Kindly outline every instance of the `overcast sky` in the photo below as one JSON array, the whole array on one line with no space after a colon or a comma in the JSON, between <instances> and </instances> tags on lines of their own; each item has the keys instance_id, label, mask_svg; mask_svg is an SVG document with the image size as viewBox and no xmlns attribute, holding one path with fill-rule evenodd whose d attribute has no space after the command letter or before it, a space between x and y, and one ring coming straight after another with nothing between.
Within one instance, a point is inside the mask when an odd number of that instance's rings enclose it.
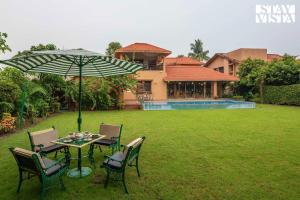
<instances>
[{"instance_id":1,"label":"overcast sky","mask_svg":"<svg viewBox=\"0 0 300 200\"><path fill-rule=\"evenodd\" d=\"M293 0L176 0L46 0L0 0L1 11L0 16L0 32L8 33L8 42L13 52L0 55L0 59L9 58L18 51L28 49L31 45L53 43L63 49L80 48L104 53L108 43L112 41L119 41L124 46L136 42L144 42L153 44L172 51L174 56L188 53L190 44L194 39L199 38L204 42L204 47L210 51L210 56L218 52L225 52L243 47L254 48L267 48L270 53L288 53L294 55L300 55L300 1ZM296 4L296 24L255 24L255 4L275 4Z\"/></svg>"}]
</instances>

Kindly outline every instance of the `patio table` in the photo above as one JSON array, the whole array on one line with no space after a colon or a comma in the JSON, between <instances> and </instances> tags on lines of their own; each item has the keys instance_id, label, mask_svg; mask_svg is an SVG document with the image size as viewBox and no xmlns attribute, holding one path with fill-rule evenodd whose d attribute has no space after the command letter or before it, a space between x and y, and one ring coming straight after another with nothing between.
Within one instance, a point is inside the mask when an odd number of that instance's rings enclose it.
<instances>
[{"instance_id":1,"label":"patio table","mask_svg":"<svg viewBox=\"0 0 300 200\"><path fill-rule=\"evenodd\" d=\"M56 140L52 141L52 143L59 144L71 147L74 147L78 149L77 162L77 168L72 169L68 171L68 176L71 177L83 177L88 175L91 174L92 170L90 167L82 167L82 155L81 150L82 148L95 142L96 141L105 137L105 135L92 134L95 136L93 137L88 137L83 135L86 135L86 131L85 133L80 133L84 136L71 139L69 135L69 138L68 136L64 138L60 138Z\"/></svg>"}]
</instances>

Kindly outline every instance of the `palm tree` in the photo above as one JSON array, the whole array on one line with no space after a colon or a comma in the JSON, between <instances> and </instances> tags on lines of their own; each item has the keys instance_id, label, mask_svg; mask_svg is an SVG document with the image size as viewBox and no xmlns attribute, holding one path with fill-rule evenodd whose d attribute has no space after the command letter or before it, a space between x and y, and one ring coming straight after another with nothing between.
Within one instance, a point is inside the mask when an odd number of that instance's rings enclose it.
<instances>
[{"instance_id":1,"label":"palm tree","mask_svg":"<svg viewBox=\"0 0 300 200\"><path fill-rule=\"evenodd\" d=\"M206 60L210 59L209 58L208 54L209 52L209 50L204 51L203 48L203 43L200 39L196 39L195 42L190 44L190 49L193 51L189 53L188 56L201 61Z\"/></svg>"}]
</instances>

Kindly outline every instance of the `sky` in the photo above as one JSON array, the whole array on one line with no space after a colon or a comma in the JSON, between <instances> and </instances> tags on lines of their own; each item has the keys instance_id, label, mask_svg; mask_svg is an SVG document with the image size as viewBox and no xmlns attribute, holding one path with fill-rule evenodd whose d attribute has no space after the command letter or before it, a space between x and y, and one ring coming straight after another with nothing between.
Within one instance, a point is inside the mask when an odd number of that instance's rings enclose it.
<instances>
[{"instance_id":1,"label":"sky","mask_svg":"<svg viewBox=\"0 0 300 200\"><path fill-rule=\"evenodd\" d=\"M300 55L300 5L300 0L178 0L70 0L0 0L1 11L0 16L0 32L5 32L9 35L7 41L13 52L0 55L0 59L8 59L21 50L29 49L32 45L52 43L61 49L83 48L89 50L104 53L109 42L118 41L124 46L137 42L143 42L153 44L172 51L172 57L181 54L187 55L190 50L190 45L197 37L204 42L204 48L210 51L210 56L220 52L226 52L240 48L267 48L269 53ZM256 24L255 19L255 8L256 4L291 4L296 6L296 22L291 24Z\"/></svg>"}]
</instances>

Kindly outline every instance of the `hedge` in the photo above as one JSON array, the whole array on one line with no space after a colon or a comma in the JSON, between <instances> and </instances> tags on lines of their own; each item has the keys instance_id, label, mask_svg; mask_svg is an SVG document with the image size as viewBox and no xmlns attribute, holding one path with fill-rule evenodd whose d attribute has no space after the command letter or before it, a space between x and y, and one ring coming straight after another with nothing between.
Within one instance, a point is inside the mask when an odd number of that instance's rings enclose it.
<instances>
[{"instance_id":1,"label":"hedge","mask_svg":"<svg viewBox=\"0 0 300 200\"><path fill-rule=\"evenodd\" d=\"M274 104L285 105L296 105L300 106L300 84L294 84L294 85L274 86L265 86L264 88L264 92L263 99L264 103Z\"/></svg>"}]
</instances>

